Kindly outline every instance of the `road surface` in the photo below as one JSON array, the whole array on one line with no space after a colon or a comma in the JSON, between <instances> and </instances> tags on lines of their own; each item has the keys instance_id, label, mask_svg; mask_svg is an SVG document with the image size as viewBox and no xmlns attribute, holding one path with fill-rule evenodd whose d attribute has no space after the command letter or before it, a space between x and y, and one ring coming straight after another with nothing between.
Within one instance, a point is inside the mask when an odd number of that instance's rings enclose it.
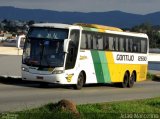
<instances>
[{"instance_id":1,"label":"road surface","mask_svg":"<svg viewBox=\"0 0 160 119\"><path fill-rule=\"evenodd\" d=\"M138 99L142 99L147 98L156 97L160 96L160 82L156 81L143 81L145 82L141 82L134 84L136 85L132 88L124 88L126 89L115 87L112 85L92 85L86 86L81 90L75 90L69 87L63 86L59 86L51 85L50 84L48 88L39 88L39 84L35 83L25 82L18 83L8 82L9 83L0 82L0 112L13 111L37 107L51 102L57 102L62 99L68 99L73 101L77 104L96 103L114 101L129 100Z\"/></svg>"},{"instance_id":2,"label":"road surface","mask_svg":"<svg viewBox=\"0 0 160 119\"><path fill-rule=\"evenodd\" d=\"M21 77L21 68L22 52L23 52L22 49L19 49L15 47L6 47L0 46L0 76L11 77Z\"/></svg>"},{"instance_id":3,"label":"road surface","mask_svg":"<svg viewBox=\"0 0 160 119\"><path fill-rule=\"evenodd\" d=\"M138 99L145 98L160 96L160 82L156 82L146 81L147 82L136 83L135 87L131 89L125 89L113 87L112 85L104 86L93 86L85 87L81 90L74 90L67 87L60 86L56 86L52 85L48 88L44 89L43 88L39 88L39 84L29 83L24 84L20 83L13 83L3 84L3 82L0 82L0 112L11 111L13 111L25 109L32 107L36 107L51 102L56 102L62 99L68 99L72 100L78 104L94 103L103 102L122 100ZM6 76L21 77L21 55L7 55L1 54L0 57L0 76ZM160 62L158 65L156 62L156 65L153 64L149 66L149 71L152 71L153 73L160 74L159 69L155 69L155 67L153 66L160 67Z\"/></svg>"},{"instance_id":4,"label":"road surface","mask_svg":"<svg viewBox=\"0 0 160 119\"><path fill-rule=\"evenodd\" d=\"M0 76L4 76L9 77L7 76L12 77L10 76L15 77L21 77L21 66L22 56L20 55L0 55Z\"/></svg>"}]
</instances>

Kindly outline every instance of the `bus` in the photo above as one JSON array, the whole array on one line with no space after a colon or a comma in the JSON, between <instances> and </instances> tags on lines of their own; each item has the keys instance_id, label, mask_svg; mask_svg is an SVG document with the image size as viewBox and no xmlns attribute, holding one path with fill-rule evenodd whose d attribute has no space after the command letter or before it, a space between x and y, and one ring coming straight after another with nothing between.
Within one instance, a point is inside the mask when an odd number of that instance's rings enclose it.
<instances>
[{"instance_id":1,"label":"bus","mask_svg":"<svg viewBox=\"0 0 160 119\"><path fill-rule=\"evenodd\" d=\"M85 84L110 83L114 83L119 85L124 88L129 87L133 87L135 81L136 82L146 80L148 64L147 58L148 58L149 43L148 36L142 33L126 32L119 28L94 24L77 23L72 25L67 24L53 23L39 23L31 26L26 37L23 51L22 62L22 79L25 80L36 81L41 82L42 85L46 83L66 84L72 85L76 89L81 89Z\"/></svg>"}]
</instances>

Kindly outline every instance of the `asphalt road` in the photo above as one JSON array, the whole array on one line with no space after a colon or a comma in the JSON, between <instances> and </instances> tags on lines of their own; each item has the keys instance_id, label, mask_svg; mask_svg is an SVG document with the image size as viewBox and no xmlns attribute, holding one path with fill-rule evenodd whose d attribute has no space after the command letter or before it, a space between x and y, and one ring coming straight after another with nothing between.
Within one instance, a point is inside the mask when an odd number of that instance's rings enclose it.
<instances>
[{"instance_id":1,"label":"asphalt road","mask_svg":"<svg viewBox=\"0 0 160 119\"><path fill-rule=\"evenodd\" d=\"M0 55L0 76L10 76L17 77L21 77L21 64L22 56L20 55Z\"/></svg>"},{"instance_id":2,"label":"asphalt road","mask_svg":"<svg viewBox=\"0 0 160 119\"><path fill-rule=\"evenodd\" d=\"M50 102L56 102L62 99L67 99L72 100L78 104L93 103L94 103L123 100L138 99L160 96L160 82L153 82L147 81L139 83L136 83L135 87L131 89L125 89L113 87L112 85L94 86L85 87L81 90L74 90L65 86L60 86L50 85L49 88L39 88L39 84L30 83L28 82L18 83L14 83L14 80L13 82L5 84L3 83L5 82L0 82L0 112L11 111L13 111L25 109L32 107L36 107ZM0 55L0 76L6 76L21 77L21 59L22 59L20 55ZM149 68L153 73L159 74L159 70L155 69L154 65L150 65ZM155 67L159 67L157 63Z\"/></svg>"},{"instance_id":3,"label":"asphalt road","mask_svg":"<svg viewBox=\"0 0 160 119\"><path fill-rule=\"evenodd\" d=\"M0 82L0 112L13 111L14 111L31 108L40 106L44 104L46 104L50 102L57 102L62 99L68 99L73 101L77 104L96 103L114 101L128 100L149 98L160 96L160 82L154 81L143 81L145 82L141 82L134 84L136 85L132 88L124 88L126 89L115 87L112 85L92 85L86 86L81 90L75 90L70 87L64 86L51 85L50 84L48 88L41 88L40 89L39 84L35 83L25 82L18 83L8 82L9 83Z\"/></svg>"}]
</instances>

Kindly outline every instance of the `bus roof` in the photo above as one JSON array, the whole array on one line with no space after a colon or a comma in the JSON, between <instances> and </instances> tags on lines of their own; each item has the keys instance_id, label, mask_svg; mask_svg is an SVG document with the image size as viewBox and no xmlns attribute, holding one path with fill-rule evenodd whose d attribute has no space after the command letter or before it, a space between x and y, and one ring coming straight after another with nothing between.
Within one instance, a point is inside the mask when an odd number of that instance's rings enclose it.
<instances>
[{"instance_id":1,"label":"bus roof","mask_svg":"<svg viewBox=\"0 0 160 119\"><path fill-rule=\"evenodd\" d=\"M85 30L86 29L90 31L94 31L108 33L113 34L122 35L126 36L124 35L130 36L141 37L148 38L148 36L147 35L143 33L129 32L123 31L122 29L115 27L101 25L95 24L78 23L73 24L73 25L58 23L39 23L31 25L34 27L40 27L55 28L60 28L64 29L75 28L81 29L81 28Z\"/></svg>"},{"instance_id":2,"label":"bus roof","mask_svg":"<svg viewBox=\"0 0 160 119\"><path fill-rule=\"evenodd\" d=\"M93 24L79 23L75 23L74 25L82 26L84 30L85 29L87 28L87 30L94 31L97 31L95 30L96 28L98 33L99 32L109 33L112 34L123 35L126 36L124 35L130 36L141 37L148 38L148 37L145 33L141 33L133 32L123 31L122 29L115 27L101 25L97 24Z\"/></svg>"},{"instance_id":3,"label":"bus roof","mask_svg":"<svg viewBox=\"0 0 160 119\"><path fill-rule=\"evenodd\" d=\"M65 24L59 23L38 23L36 24L31 25L34 27L41 27L54 28L58 28L67 29L72 26L74 25Z\"/></svg>"},{"instance_id":4,"label":"bus roof","mask_svg":"<svg viewBox=\"0 0 160 119\"><path fill-rule=\"evenodd\" d=\"M105 30L118 31L122 32L123 30L119 28L115 27L107 26L96 24L92 24L80 23L76 23L73 25L78 25L84 27L94 28L99 29Z\"/></svg>"}]
</instances>

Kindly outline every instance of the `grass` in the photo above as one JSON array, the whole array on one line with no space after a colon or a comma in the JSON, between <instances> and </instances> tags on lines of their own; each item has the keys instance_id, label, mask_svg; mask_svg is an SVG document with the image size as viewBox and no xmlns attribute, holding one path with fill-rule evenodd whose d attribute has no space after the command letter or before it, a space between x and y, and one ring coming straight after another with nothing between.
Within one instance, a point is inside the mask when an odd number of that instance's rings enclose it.
<instances>
[{"instance_id":1,"label":"grass","mask_svg":"<svg viewBox=\"0 0 160 119\"><path fill-rule=\"evenodd\" d=\"M152 80L154 77L154 75L148 72L147 74L147 78L148 80Z\"/></svg>"},{"instance_id":2,"label":"grass","mask_svg":"<svg viewBox=\"0 0 160 119\"><path fill-rule=\"evenodd\" d=\"M158 76L154 74L152 74L148 72L147 75L147 79L149 80L156 81L160 81L160 76Z\"/></svg>"},{"instance_id":3,"label":"grass","mask_svg":"<svg viewBox=\"0 0 160 119\"><path fill-rule=\"evenodd\" d=\"M78 119L76 118L85 119L97 119L102 118L107 119L105 118L111 119L115 119L129 117L129 118L135 116L137 117L142 116L142 118L147 115L149 116L153 116L158 119L159 117L160 119L160 97L156 97L158 98L147 99L130 101L125 101L113 102L94 104L78 105L77 108L80 114L79 116L76 115L68 111L64 111L58 108L54 108L56 104L51 103L46 105L39 108L29 110L18 112L12 113L8 113L8 117L9 116L15 116L17 117L12 119ZM2 114L1 118L2 117L6 116L7 114Z\"/></svg>"},{"instance_id":4,"label":"grass","mask_svg":"<svg viewBox=\"0 0 160 119\"><path fill-rule=\"evenodd\" d=\"M115 102L107 103L95 104L79 105L78 108L79 111L83 116L84 117L90 118L91 115L91 119L92 118L96 116L98 117L96 118L102 117L102 118L106 116L106 115L111 117L112 119L114 115L116 119L117 118L120 117L121 114L128 113L156 113L160 114L160 97L158 98L148 99L132 101ZM92 114L88 116L87 113ZM98 115L93 115L96 114Z\"/></svg>"}]
</instances>

